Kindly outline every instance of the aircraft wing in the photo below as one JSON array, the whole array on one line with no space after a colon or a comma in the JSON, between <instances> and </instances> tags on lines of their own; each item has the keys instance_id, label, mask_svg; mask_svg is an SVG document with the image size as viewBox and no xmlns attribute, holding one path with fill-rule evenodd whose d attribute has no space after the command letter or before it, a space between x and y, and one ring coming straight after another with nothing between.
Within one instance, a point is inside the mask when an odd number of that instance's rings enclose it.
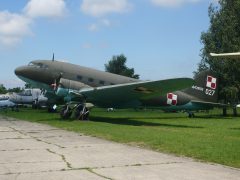
<instances>
[{"instance_id":1,"label":"aircraft wing","mask_svg":"<svg viewBox=\"0 0 240 180\"><path fill-rule=\"evenodd\" d=\"M218 54L214 53L210 53L211 56L216 57L222 57L236 59L240 59L240 52L236 52L234 53L224 53Z\"/></svg>"},{"instance_id":2,"label":"aircraft wing","mask_svg":"<svg viewBox=\"0 0 240 180\"><path fill-rule=\"evenodd\" d=\"M72 97L80 97L80 95L86 97L87 101L99 106L108 107L134 107L141 105L141 100L146 100L155 97L161 96L167 93L187 88L193 86L194 80L190 78L177 78L173 79L154 81L146 81L131 83L117 85L105 86L94 88L86 88L79 91L72 91L71 94Z\"/></svg>"}]
</instances>

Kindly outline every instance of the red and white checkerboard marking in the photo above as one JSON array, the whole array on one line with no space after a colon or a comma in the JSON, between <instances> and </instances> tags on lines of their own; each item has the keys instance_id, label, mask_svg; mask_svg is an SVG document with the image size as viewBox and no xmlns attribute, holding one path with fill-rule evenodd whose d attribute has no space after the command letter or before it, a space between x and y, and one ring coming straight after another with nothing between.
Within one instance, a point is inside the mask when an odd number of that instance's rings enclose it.
<instances>
[{"instance_id":1,"label":"red and white checkerboard marking","mask_svg":"<svg viewBox=\"0 0 240 180\"><path fill-rule=\"evenodd\" d=\"M217 83L216 84L217 79L211 76L207 76L207 80L206 87L213 89L216 89Z\"/></svg>"},{"instance_id":2,"label":"red and white checkerboard marking","mask_svg":"<svg viewBox=\"0 0 240 180\"><path fill-rule=\"evenodd\" d=\"M176 95L172 93L168 93L167 96L167 104L171 105L175 105L173 106L177 105L177 95Z\"/></svg>"}]
</instances>

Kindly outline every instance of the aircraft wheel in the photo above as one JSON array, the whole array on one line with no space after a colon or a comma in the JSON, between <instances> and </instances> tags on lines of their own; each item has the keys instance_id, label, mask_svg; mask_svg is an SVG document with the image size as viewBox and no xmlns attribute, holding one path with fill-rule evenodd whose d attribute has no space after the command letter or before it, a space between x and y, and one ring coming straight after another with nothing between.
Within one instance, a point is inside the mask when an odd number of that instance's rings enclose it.
<instances>
[{"instance_id":1,"label":"aircraft wheel","mask_svg":"<svg viewBox=\"0 0 240 180\"><path fill-rule=\"evenodd\" d=\"M72 111L70 107L66 105L66 106L63 107L60 113L61 118L66 119L70 118L70 117L72 113Z\"/></svg>"},{"instance_id":2,"label":"aircraft wheel","mask_svg":"<svg viewBox=\"0 0 240 180\"><path fill-rule=\"evenodd\" d=\"M188 112L189 119L190 118L194 118L195 116L193 112Z\"/></svg>"},{"instance_id":3,"label":"aircraft wheel","mask_svg":"<svg viewBox=\"0 0 240 180\"><path fill-rule=\"evenodd\" d=\"M77 109L76 110L74 115L76 119L80 120L82 117L82 111Z\"/></svg>"},{"instance_id":4,"label":"aircraft wheel","mask_svg":"<svg viewBox=\"0 0 240 180\"><path fill-rule=\"evenodd\" d=\"M79 112L75 112L75 118L79 120L89 120L89 112L88 111L86 112L81 111Z\"/></svg>"},{"instance_id":5,"label":"aircraft wheel","mask_svg":"<svg viewBox=\"0 0 240 180\"><path fill-rule=\"evenodd\" d=\"M90 114L88 109L87 109L84 115L83 120L89 120L89 114Z\"/></svg>"}]
</instances>

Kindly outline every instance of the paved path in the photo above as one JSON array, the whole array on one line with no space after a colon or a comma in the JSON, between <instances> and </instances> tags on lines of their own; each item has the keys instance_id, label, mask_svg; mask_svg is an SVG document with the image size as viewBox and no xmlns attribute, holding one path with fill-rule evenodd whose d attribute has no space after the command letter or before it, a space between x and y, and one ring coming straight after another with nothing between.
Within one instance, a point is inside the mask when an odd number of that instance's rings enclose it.
<instances>
[{"instance_id":1,"label":"paved path","mask_svg":"<svg viewBox=\"0 0 240 180\"><path fill-rule=\"evenodd\" d=\"M177 157L129 146L111 142L96 138L69 132L45 125L17 120L10 118L0 117L0 180L10 180L14 179L21 180L35 179L34 180L44 179L53 180L67 179L71 180L88 179L119 179L123 180L130 179L149 179L174 180L178 179L191 180L240 180L240 170L219 165L214 165L197 162L191 159Z\"/></svg>"}]
</instances>

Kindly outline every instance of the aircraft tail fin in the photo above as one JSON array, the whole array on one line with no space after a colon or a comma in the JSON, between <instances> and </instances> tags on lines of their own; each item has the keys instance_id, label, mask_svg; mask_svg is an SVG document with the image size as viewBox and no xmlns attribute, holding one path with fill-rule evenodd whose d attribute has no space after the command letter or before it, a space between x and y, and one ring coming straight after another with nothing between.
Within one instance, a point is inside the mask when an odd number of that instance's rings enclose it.
<instances>
[{"instance_id":1,"label":"aircraft tail fin","mask_svg":"<svg viewBox=\"0 0 240 180\"><path fill-rule=\"evenodd\" d=\"M218 103L218 77L212 72L208 70L209 71L204 71L200 73L195 77L195 81L194 85L190 88L186 89L185 92L193 97L195 101L202 101L212 103Z\"/></svg>"}]
</instances>

